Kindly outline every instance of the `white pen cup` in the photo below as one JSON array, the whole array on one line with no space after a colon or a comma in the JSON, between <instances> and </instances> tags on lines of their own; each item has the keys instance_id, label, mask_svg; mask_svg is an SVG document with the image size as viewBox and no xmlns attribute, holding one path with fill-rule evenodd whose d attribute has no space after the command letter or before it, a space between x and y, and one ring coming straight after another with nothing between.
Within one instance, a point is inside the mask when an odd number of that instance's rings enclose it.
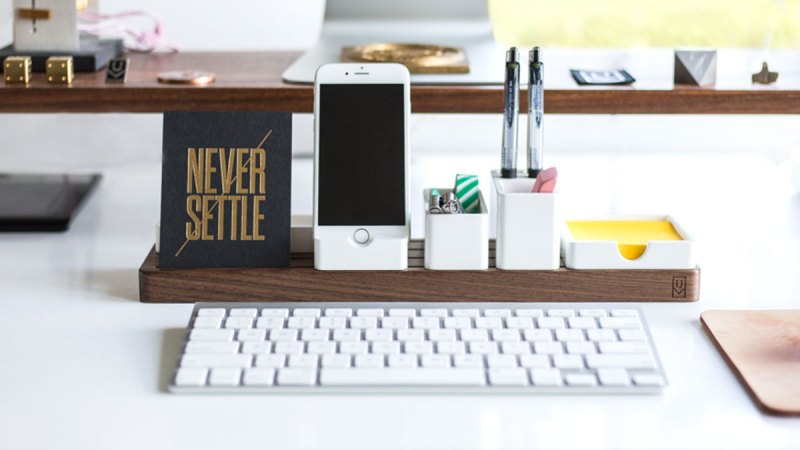
<instances>
[{"instance_id":1,"label":"white pen cup","mask_svg":"<svg viewBox=\"0 0 800 450\"><path fill-rule=\"evenodd\" d=\"M489 222L488 211L482 194L479 190L480 211L475 213L447 214L430 212L430 195L431 189L426 189L424 193L425 219L425 247L424 264L426 269L437 270L488 270L489 254ZM437 189L444 195L453 191L449 189Z\"/></svg>"},{"instance_id":2,"label":"white pen cup","mask_svg":"<svg viewBox=\"0 0 800 450\"><path fill-rule=\"evenodd\" d=\"M535 178L505 178L493 177L496 198L496 268L506 270L557 270L560 266L560 228L557 193L532 193Z\"/></svg>"}]
</instances>

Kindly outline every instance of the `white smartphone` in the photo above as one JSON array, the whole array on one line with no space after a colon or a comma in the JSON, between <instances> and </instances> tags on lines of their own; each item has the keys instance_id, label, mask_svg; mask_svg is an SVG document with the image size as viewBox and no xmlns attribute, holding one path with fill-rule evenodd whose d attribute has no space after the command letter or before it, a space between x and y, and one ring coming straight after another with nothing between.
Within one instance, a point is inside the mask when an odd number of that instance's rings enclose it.
<instances>
[{"instance_id":1,"label":"white smartphone","mask_svg":"<svg viewBox=\"0 0 800 450\"><path fill-rule=\"evenodd\" d=\"M409 197L409 152L408 123L410 115L410 76L408 70L401 64L370 64L325 64L317 70L315 82L314 222L315 268L322 270L399 270L407 268L407 252L410 216Z\"/></svg>"}]
</instances>

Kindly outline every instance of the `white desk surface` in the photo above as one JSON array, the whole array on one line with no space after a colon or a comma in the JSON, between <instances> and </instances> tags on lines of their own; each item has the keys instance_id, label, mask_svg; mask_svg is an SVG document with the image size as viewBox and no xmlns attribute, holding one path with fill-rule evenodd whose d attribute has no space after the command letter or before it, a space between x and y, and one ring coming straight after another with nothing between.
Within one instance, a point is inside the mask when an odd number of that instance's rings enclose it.
<instances>
[{"instance_id":1,"label":"white desk surface","mask_svg":"<svg viewBox=\"0 0 800 450\"><path fill-rule=\"evenodd\" d=\"M0 234L0 447L9 449L212 448L603 448L800 448L800 419L772 417L760 413L706 336L698 320L701 311L714 308L799 308L800 296L800 196L783 167L759 156L677 155L551 156L562 172L560 184L567 211L604 212L669 212L678 215L701 243L702 293L698 304L643 304L671 385L659 396L176 396L162 391L163 378L171 369L192 305L153 305L138 303L137 270L153 240L153 227L159 216L160 168L155 164L106 170L104 180L69 232L61 234ZM458 162L440 155L414 159L413 190L419 193L424 185L450 185L455 170L486 174L498 160L493 154L484 158L465 158ZM310 163L306 160L295 162L293 202L296 214L310 211ZM746 173L758 173L759 181L741 183ZM422 228L416 213L414 235Z\"/></svg>"}]
</instances>

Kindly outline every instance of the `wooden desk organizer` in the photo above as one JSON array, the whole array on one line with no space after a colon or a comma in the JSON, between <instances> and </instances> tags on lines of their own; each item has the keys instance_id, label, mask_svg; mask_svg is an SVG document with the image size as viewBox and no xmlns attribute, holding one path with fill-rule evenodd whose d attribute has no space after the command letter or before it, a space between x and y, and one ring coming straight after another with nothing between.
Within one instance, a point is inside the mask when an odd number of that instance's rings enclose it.
<instances>
[{"instance_id":1,"label":"wooden desk organizer","mask_svg":"<svg viewBox=\"0 0 800 450\"><path fill-rule=\"evenodd\" d=\"M237 269L231 268L159 269L157 253L152 249L140 268L139 277L140 301L151 303L194 302L201 301L390 301L531 302L689 302L699 300L700 268L673 270L574 270L563 268L552 271L508 271L495 269L494 241L490 242L490 269L482 271L437 271L424 269L424 243L420 240L412 240L409 245L409 269L404 271L318 271L313 268L313 253L293 253L290 269Z\"/></svg>"}]
</instances>

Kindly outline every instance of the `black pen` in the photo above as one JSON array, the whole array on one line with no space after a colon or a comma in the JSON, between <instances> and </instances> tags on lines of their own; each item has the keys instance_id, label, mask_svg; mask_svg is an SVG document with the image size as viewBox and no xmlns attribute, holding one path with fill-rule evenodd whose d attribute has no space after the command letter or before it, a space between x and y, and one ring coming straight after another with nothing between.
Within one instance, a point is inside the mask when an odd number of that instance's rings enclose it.
<instances>
[{"instance_id":1,"label":"black pen","mask_svg":"<svg viewBox=\"0 0 800 450\"><path fill-rule=\"evenodd\" d=\"M528 176L532 178L536 178L543 168L542 162L543 140L543 104L544 100L543 81L543 64L541 60L539 47L534 47L529 54L528 111L528 137L527 146Z\"/></svg>"},{"instance_id":2,"label":"black pen","mask_svg":"<svg viewBox=\"0 0 800 450\"><path fill-rule=\"evenodd\" d=\"M516 47L511 47L506 54L504 93L504 106L501 167L501 176L504 178L515 178L517 174L516 159L517 161L517 130L519 102L519 81L520 71L518 51Z\"/></svg>"}]
</instances>

